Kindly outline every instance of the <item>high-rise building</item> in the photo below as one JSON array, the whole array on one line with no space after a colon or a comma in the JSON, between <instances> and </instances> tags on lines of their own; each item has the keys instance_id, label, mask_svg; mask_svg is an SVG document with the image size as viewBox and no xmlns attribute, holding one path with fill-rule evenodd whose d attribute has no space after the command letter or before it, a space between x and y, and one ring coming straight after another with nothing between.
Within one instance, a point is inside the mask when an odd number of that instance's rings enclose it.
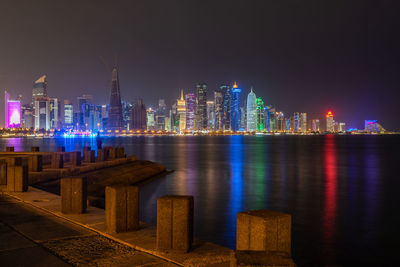
<instances>
[{"instance_id":1,"label":"high-rise building","mask_svg":"<svg viewBox=\"0 0 400 267\"><path fill-rule=\"evenodd\" d=\"M197 85L197 99L196 112L198 116L198 129L201 130L206 130L207 128L207 84L205 83L200 83L198 84Z\"/></svg>"},{"instance_id":2,"label":"high-rise building","mask_svg":"<svg viewBox=\"0 0 400 267\"><path fill-rule=\"evenodd\" d=\"M299 132L300 126L300 116L299 112L295 112L293 116L294 124L294 132Z\"/></svg>"},{"instance_id":3,"label":"high-rise building","mask_svg":"<svg viewBox=\"0 0 400 267\"><path fill-rule=\"evenodd\" d=\"M30 128L28 129L34 128L34 109L31 104L26 104L28 105L23 105L21 108L21 127L26 128Z\"/></svg>"},{"instance_id":4,"label":"high-rise building","mask_svg":"<svg viewBox=\"0 0 400 267\"><path fill-rule=\"evenodd\" d=\"M166 107L165 100L163 99L159 99L157 112L156 113L156 119L157 129L160 130L165 130L165 125Z\"/></svg>"},{"instance_id":5,"label":"high-rise building","mask_svg":"<svg viewBox=\"0 0 400 267\"><path fill-rule=\"evenodd\" d=\"M17 128L21 127L21 105L20 100L11 100L9 94L6 90L5 93L5 128Z\"/></svg>"},{"instance_id":6,"label":"high-rise building","mask_svg":"<svg viewBox=\"0 0 400 267\"><path fill-rule=\"evenodd\" d=\"M36 98L37 98L47 97L47 77L48 76L44 75L42 76L34 82L32 92L32 105L33 105Z\"/></svg>"},{"instance_id":7,"label":"high-rise building","mask_svg":"<svg viewBox=\"0 0 400 267\"><path fill-rule=\"evenodd\" d=\"M313 119L312 122L312 131L315 132L320 132L320 123L319 119Z\"/></svg>"},{"instance_id":8,"label":"high-rise building","mask_svg":"<svg viewBox=\"0 0 400 267\"><path fill-rule=\"evenodd\" d=\"M232 91L230 87L226 85L223 85L225 89L224 91L223 108L223 130L227 130L225 131L231 130L231 120L232 116L231 115L232 112L231 107L232 109L231 100L232 100L231 95L232 95Z\"/></svg>"},{"instance_id":9,"label":"high-rise building","mask_svg":"<svg viewBox=\"0 0 400 267\"><path fill-rule=\"evenodd\" d=\"M207 112L208 130L215 130L215 108L214 101L212 100L208 101L207 102Z\"/></svg>"},{"instance_id":10,"label":"high-rise building","mask_svg":"<svg viewBox=\"0 0 400 267\"><path fill-rule=\"evenodd\" d=\"M246 128L246 109L243 105L241 108L240 106L240 112L239 129L240 131L244 131Z\"/></svg>"},{"instance_id":11,"label":"high-rise building","mask_svg":"<svg viewBox=\"0 0 400 267\"><path fill-rule=\"evenodd\" d=\"M330 110L326 115L326 131L329 132L334 132L334 117L332 112Z\"/></svg>"},{"instance_id":12,"label":"high-rise building","mask_svg":"<svg viewBox=\"0 0 400 267\"><path fill-rule=\"evenodd\" d=\"M129 130L130 125L129 124L131 115L131 111L133 107L133 104L129 102L122 101L122 105L123 123L123 128Z\"/></svg>"},{"instance_id":13,"label":"high-rise building","mask_svg":"<svg viewBox=\"0 0 400 267\"><path fill-rule=\"evenodd\" d=\"M186 107L186 127L184 127L188 130L194 130L194 122L196 107L196 98L194 93L190 93L185 95Z\"/></svg>"},{"instance_id":14,"label":"high-rise building","mask_svg":"<svg viewBox=\"0 0 400 267\"><path fill-rule=\"evenodd\" d=\"M34 102L35 118L35 129L42 129L49 130L50 128L50 99L47 97L36 97Z\"/></svg>"},{"instance_id":15,"label":"high-rise building","mask_svg":"<svg viewBox=\"0 0 400 267\"><path fill-rule=\"evenodd\" d=\"M73 106L70 100L64 100L64 124L66 128L71 128L69 127L73 126Z\"/></svg>"},{"instance_id":16,"label":"high-rise building","mask_svg":"<svg viewBox=\"0 0 400 267\"><path fill-rule=\"evenodd\" d=\"M257 129L257 107L256 96L254 92L253 93L253 88L251 88L251 92L248 94L247 101L247 131L250 132L255 132Z\"/></svg>"},{"instance_id":17,"label":"high-rise building","mask_svg":"<svg viewBox=\"0 0 400 267\"><path fill-rule=\"evenodd\" d=\"M265 117L264 119L265 108L263 100L260 98L256 98L256 128L257 132L263 132L265 129Z\"/></svg>"},{"instance_id":18,"label":"high-rise building","mask_svg":"<svg viewBox=\"0 0 400 267\"><path fill-rule=\"evenodd\" d=\"M275 112L276 127L276 131L281 132L285 132L286 130L286 123L283 112L279 111L280 112Z\"/></svg>"},{"instance_id":19,"label":"high-rise building","mask_svg":"<svg viewBox=\"0 0 400 267\"><path fill-rule=\"evenodd\" d=\"M225 88L226 87L222 86L220 88L214 91L214 97L215 117L215 129L216 131L220 131L223 130L223 114L224 108L223 110L224 104L224 94Z\"/></svg>"},{"instance_id":20,"label":"high-rise building","mask_svg":"<svg viewBox=\"0 0 400 267\"><path fill-rule=\"evenodd\" d=\"M338 126L338 132L345 132L346 130L346 124L344 122L340 122Z\"/></svg>"},{"instance_id":21,"label":"high-rise building","mask_svg":"<svg viewBox=\"0 0 400 267\"><path fill-rule=\"evenodd\" d=\"M299 130L304 133L307 132L307 114L305 113L300 113L299 122L299 128L300 128Z\"/></svg>"},{"instance_id":22,"label":"high-rise building","mask_svg":"<svg viewBox=\"0 0 400 267\"><path fill-rule=\"evenodd\" d=\"M111 78L110 99L110 103L108 115L108 128L112 130L121 130L123 127L123 121L122 108L120 92L120 87L119 82L118 71L117 67L114 67L111 74Z\"/></svg>"},{"instance_id":23,"label":"high-rise building","mask_svg":"<svg viewBox=\"0 0 400 267\"><path fill-rule=\"evenodd\" d=\"M57 98L49 98L50 118L50 127L51 129L55 129L59 127L60 110L59 106L59 102Z\"/></svg>"},{"instance_id":24,"label":"high-rise building","mask_svg":"<svg viewBox=\"0 0 400 267\"><path fill-rule=\"evenodd\" d=\"M177 113L179 117L179 129L180 133L183 133L185 131L186 127L186 105L183 93L183 90L181 90L181 98L177 100Z\"/></svg>"},{"instance_id":25,"label":"high-rise building","mask_svg":"<svg viewBox=\"0 0 400 267\"><path fill-rule=\"evenodd\" d=\"M136 103L134 105L131 112L131 122L130 129L135 131L140 130L146 130L147 128L147 122L146 109L142 99L138 99Z\"/></svg>"},{"instance_id":26,"label":"high-rise building","mask_svg":"<svg viewBox=\"0 0 400 267\"><path fill-rule=\"evenodd\" d=\"M239 128L240 112L240 94L242 90L241 90L235 82L232 88L231 101L231 130L234 131L238 131L240 127Z\"/></svg>"},{"instance_id":27,"label":"high-rise building","mask_svg":"<svg viewBox=\"0 0 400 267\"><path fill-rule=\"evenodd\" d=\"M152 108L148 108L150 109L147 109L147 130L150 131L155 130L155 114L153 109Z\"/></svg>"}]
</instances>

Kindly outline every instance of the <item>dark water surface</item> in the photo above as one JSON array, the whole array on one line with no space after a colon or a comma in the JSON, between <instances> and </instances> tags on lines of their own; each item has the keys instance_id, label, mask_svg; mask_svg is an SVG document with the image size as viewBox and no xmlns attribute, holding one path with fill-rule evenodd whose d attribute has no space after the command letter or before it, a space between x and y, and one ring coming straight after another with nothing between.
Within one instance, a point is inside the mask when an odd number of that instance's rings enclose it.
<instances>
[{"instance_id":1,"label":"dark water surface","mask_svg":"<svg viewBox=\"0 0 400 267\"><path fill-rule=\"evenodd\" d=\"M323 136L202 136L170 137L166 136L113 138L104 139L103 145L124 145L128 155L134 155L166 165L168 169L174 169L174 173L141 186L141 220L156 224L156 198L166 194L188 194L195 196L195 235L204 240L211 241L231 248L235 248L236 213L244 210L267 209L291 213L293 217L292 242L294 260L301 266L336 265L397 265L400 235L400 217L399 213L400 197L400 136L338 136L327 135ZM54 150L60 145L65 145L68 152L89 144L95 145L94 140L77 138L41 139L16 138L0 140L0 149L4 150L6 145L14 145L16 151L28 149L32 146L40 146L43 151Z\"/></svg>"}]
</instances>

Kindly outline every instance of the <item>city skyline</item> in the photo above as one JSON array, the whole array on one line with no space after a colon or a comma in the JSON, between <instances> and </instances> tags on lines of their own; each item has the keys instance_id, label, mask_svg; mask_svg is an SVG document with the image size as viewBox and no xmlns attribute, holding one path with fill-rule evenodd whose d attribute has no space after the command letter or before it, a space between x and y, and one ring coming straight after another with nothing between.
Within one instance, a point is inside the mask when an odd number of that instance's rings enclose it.
<instances>
[{"instance_id":1,"label":"city skyline","mask_svg":"<svg viewBox=\"0 0 400 267\"><path fill-rule=\"evenodd\" d=\"M252 87L263 96L266 105L273 104L290 114L305 109L310 119L332 110L351 127L362 128L364 119L375 119L384 122L385 128L399 130L400 118L393 113L397 105L399 79L396 66L399 61L399 36L393 32L398 21L392 2L378 3L372 1L323 3L319 1L310 1L300 4L293 0L291 5L281 5L268 1L253 1L251 6L239 1L228 1L189 3L155 1L154 3L122 2L115 4L100 1L80 3L60 2L58 7L50 1L40 1L39 3L9 4L2 9L5 15L0 18L0 31L4 37L0 48L0 88L9 90L12 95L27 95L31 90L32 81L44 74L48 75L49 89L53 91L52 95L61 99L71 99L82 92L96 96L94 100L97 104L109 102L109 69L100 58L110 62L114 55L118 55L121 97L129 102L141 97L147 103L155 107L159 98L164 98L168 106L175 101L175 93L181 89L194 89L197 83L204 81L213 90L226 83L236 80L242 89L248 90ZM233 14L240 15L240 20L231 20ZM0 114L4 125L3 108Z\"/></svg>"}]
</instances>

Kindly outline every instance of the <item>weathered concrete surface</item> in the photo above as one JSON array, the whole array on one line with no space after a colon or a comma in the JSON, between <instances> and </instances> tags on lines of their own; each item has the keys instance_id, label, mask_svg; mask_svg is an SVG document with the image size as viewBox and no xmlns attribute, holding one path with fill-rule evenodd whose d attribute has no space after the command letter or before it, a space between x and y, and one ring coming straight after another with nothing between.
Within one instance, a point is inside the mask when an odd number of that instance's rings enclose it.
<instances>
[{"instance_id":1,"label":"weathered concrete surface","mask_svg":"<svg viewBox=\"0 0 400 267\"><path fill-rule=\"evenodd\" d=\"M104 210L90 206L87 209L87 213L83 214L70 214L66 215L61 213L60 197L56 195L34 188L30 187L27 193L7 193L20 200L45 210L53 214L97 232L98 233L130 247L153 255L183 266L230 266L231 254L233 250L207 242L203 242L195 239L190 253L169 252L169 253L160 252L156 250L156 227L141 222L139 231L111 234L106 234L105 218L105 214Z\"/></svg>"},{"instance_id":2,"label":"weathered concrete surface","mask_svg":"<svg viewBox=\"0 0 400 267\"><path fill-rule=\"evenodd\" d=\"M132 231L139 229L139 188L135 186L121 185L116 185L114 186L107 186L105 191L106 196L105 197L106 203L105 207L106 219L106 229L108 233L116 233Z\"/></svg>"},{"instance_id":3,"label":"weathered concrete surface","mask_svg":"<svg viewBox=\"0 0 400 267\"><path fill-rule=\"evenodd\" d=\"M28 157L28 168L29 172L41 172L43 168L43 156L41 155L32 155Z\"/></svg>"},{"instance_id":4,"label":"weathered concrete surface","mask_svg":"<svg viewBox=\"0 0 400 267\"><path fill-rule=\"evenodd\" d=\"M80 214L86 212L87 202L87 193L86 178L78 177L65 177L61 179L61 184L60 188L61 192L61 209L62 213L69 214Z\"/></svg>"},{"instance_id":5,"label":"weathered concrete surface","mask_svg":"<svg viewBox=\"0 0 400 267\"><path fill-rule=\"evenodd\" d=\"M176 265L154 256L136 250L130 247L114 241L84 227L63 219L43 210L16 200L6 195L0 194L0 266L71 266L69 265L79 266L177 266ZM43 203L44 201L32 203Z\"/></svg>"},{"instance_id":6,"label":"weathered concrete surface","mask_svg":"<svg viewBox=\"0 0 400 267\"><path fill-rule=\"evenodd\" d=\"M267 210L257 210L253 211L241 212L237 214L237 233L236 250L242 250L282 252L290 256L291 254L291 215L284 213Z\"/></svg>"},{"instance_id":7,"label":"weathered concrete surface","mask_svg":"<svg viewBox=\"0 0 400 267\"><path fill-rule=\"evenodd\" d=\"M14 192L24 192L28 190L28 166L24 165L20 166L7 166L7 191Z\"/></svg>"},{"instance_id":8,"label":"weathered concrete surface","mask_svg":"<svg viewBox=\"0 0 400 267\"><path fill-rule=\"evenodd\" d=\"M178 251L184 253L188 252L190 250L193 240L193 213L194 205L193 196L164 196L157 199L157 240L156 242L157 250L162 251Z\"/></svg>"},{"instance_id":9,"label":"weathered concrete surface","mask_svg":"<svg viewBox=\"0 0 400 267\"><path fill-rule=\"evenodd\" d=\"M252 267L256 266L269 267L274 267L278 266L283 267L295 267L296 265L292 259L285 253L274 252L248 251L235 251L237 252L232 252L231 267L241 266L242 267Z\"/></svg>"}]
</instances>

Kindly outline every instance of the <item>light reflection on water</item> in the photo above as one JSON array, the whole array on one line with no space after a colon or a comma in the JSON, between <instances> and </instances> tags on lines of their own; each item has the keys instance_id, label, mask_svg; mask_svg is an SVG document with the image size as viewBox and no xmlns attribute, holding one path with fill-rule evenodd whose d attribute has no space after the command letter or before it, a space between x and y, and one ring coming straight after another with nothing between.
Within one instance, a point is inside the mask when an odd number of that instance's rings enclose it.
<instances>
[{"instance_id":1,"label":"light reflection on water","mask_svg":"<svg viewBox=\"0 0 400 267\"><path fill-rule=\"evenodd\" d=\"M400 234L395 231L400 223L396 210L400 201L398 191L400 187L398 156L400 145L398 136L327 136L224 136L214 137L200 136L109 138L103 139L103 146L123 145L127 153L164 164L169 169L175 169L174 173L141 186L141 219L154 224L156 220L156 198L166 194L189 194L195 196L195 234L203 239L234 248L236 235L236 212L255 209L270 209L290 213L293 217L293 257L300 266L339 264L355 264L364 263L380 265L397 262L392 255L397 255L396 247ZM78 138L42 139L10 138L0 140L0 149L4 150L6 146L15 146L15 151L30 150L30 146L40 146L42 151L55 151L57 146L65 146L67 151L78 150L87 145L95 146L95 140Z\"/></svg>"}]
</instances>

